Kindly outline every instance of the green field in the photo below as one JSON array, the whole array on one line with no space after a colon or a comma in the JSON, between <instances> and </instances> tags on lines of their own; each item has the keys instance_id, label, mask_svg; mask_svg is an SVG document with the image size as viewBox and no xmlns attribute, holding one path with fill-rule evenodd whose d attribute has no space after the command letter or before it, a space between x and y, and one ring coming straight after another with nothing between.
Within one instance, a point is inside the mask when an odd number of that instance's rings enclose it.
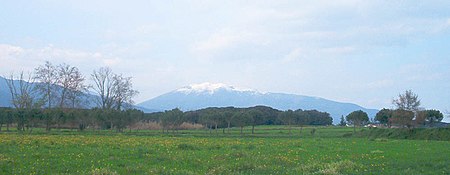
<instances>
[{"instance_id":1,"label":"green field","mask_svg":"<svg viewBox=\"0 0 450 175\"><path fill-rule=\"evenodd\" d=\"M312 128L304 128L301 134L298 128L292 131L292 135L288 135L288 129L281 126L264 126L257 127L256 134L252 135L250 130L245 130L245 135L240 135L237 127L229 134L220 132L201 130L185 130L167 134L162 134L158 131L148 131L117 133L90 131L85 132L57 131L46 133L35 131L31 134L23 134L14 132L6 133L0 133L0 174L449 174L450 156L450 141L408 140L401 140L378 138L365 138L341 137L345 134L352 132L352 128L317 128L313 136L311 132Z\"/></svg>"}]
</instances>

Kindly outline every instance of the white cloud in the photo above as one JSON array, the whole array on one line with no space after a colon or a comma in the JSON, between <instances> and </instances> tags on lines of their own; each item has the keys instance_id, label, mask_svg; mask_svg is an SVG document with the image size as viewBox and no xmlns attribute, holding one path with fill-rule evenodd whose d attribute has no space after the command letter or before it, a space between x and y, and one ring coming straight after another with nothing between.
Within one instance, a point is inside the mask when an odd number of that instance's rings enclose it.
<instances>
[{"instance_id":1,"label":"white cloud","mask_svg":"<svg viewBox=\"0 0 450 175\"><path fill-rule=\"evenodd\" d=\"M21 47L15 46L4 44L0 44L0 57L9 57L11 56L21 54L19 53L23 52L23 49Z\"/></svg>"},{"instance_id":2,"label":"white cloud","mask_svg":"<svg viewBox=\"0 0 450 175\"><path fill-rule=\"evenodd\" d=\"M75 66L79 67L83 71L89 73L93 70L99 67L104 66L115 66L121 62L120 58L110 56L106 56L99 52L91 52L69 49L58 48L51 45L41 48L23 48L23 47L6 44L0 44L0 63L1 61L0 67L1 71L0 74L7 74L14 71L33 71L33 69L39 65L44 63L45 61L49 61L55 64L66 63Z\"/></svg>"},{"instance_id":3,"label":"white cloud","mask_svg":"<svg viewBox=\"0 0 450 175\"><path fill-rule=\"evenodd\" d=\"M213 56L217 54L221 54L224 50L239 46L241 44L247 43L258 44L257 42L259 41L257 33L246 31L245 30L241 31L229 29L225 29L215 32L206 37L206 39L197 41L191 45L190 51L195 55L208 58Z\"/></svg>"}]
</instances>

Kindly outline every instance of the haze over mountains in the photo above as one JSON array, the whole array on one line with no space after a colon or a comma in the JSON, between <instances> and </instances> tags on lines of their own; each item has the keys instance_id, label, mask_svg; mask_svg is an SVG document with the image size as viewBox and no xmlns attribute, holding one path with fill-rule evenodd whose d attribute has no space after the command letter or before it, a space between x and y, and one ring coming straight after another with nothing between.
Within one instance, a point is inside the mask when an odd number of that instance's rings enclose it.
<instances>
[{"instance_id":1,"label":"haze over mountains","mask_svg":"<svg viewBox=\"0 0 450 175\"><path fill-rule=\"evenodd\" d=\"M229 106L240 107L249 107L259 105L269 106L276 109L283 110L293 109L291 110L301 109L305 110L314 109L330 113L333 118L333 123L339 123L341 115L345 116L351 112L357 110L362 110L368 113L371 118L379 111L375 109L368 109L355 104L338 102L316 97L281 93L265 93L250 89L242 88L238 88L224 84L203 83L183 87L138 104L138 105L148 109L157 110L169 110L177 107L183 110L195 110L210 107L225 107Z\"/></svg>"}]
</instances>

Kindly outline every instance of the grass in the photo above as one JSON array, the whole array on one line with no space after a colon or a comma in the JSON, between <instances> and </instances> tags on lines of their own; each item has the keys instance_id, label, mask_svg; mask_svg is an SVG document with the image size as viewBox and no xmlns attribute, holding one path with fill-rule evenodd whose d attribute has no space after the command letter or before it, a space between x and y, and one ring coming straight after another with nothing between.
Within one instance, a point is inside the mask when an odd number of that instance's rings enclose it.
<instances>
[{"instance_id":1,"label":"grass","mask_svg":"<svg viewBox=\"0 0 450 175\"><path fill-rule=\"evenodd\" d=\"M355 134L351 134L357 137L366 137L374 139L377 138L403 139L407 139L428 140L437 140L450 141L450 128L416 128L412 129L400 128L395 128L389 129L385 128L382 128L378 129L365 129Z\"/></svg>"},{"instance_id":2,"label":"grass","mask_svg":"<svg viewBox=\"0 0 450 175\"><path fill-rule=\"evenodd\" d=\"M257 128L257 134L253 135L248 134L241 136L238 129L234 129L230 135L221 133L217 136L203 130L178 131L179 133L162 135L157 131L144 131L118 134L107 131L78 133L68 131L45 133L37 130L31 134L5 133L0 133L0 174L449 174L448 166L450 162L450 141L412 140L398 140L382 138L372 139L365 138L341 137L347 133L352 132L352 128L318 128L313 137L310 132L311 128L304 128L302 134L295 132L293 136L288 136L284 127L276 126L263 126Z\"/></svg>"}]
</instances>

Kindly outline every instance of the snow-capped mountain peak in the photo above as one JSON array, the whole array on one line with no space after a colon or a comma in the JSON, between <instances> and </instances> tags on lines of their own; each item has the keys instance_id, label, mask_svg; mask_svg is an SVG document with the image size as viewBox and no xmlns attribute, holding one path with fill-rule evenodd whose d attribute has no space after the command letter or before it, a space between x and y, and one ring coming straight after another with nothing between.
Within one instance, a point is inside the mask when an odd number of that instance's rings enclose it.
<instances>
[{"instance_id":1,"label":"snow-capped mountain peak","mask_svg":"<svg viewBox=\"0 0 450 175\"><path fill-rule=\"evenodd\" d=\"M203 83L197 84L192 84L188 86L186 86L176 90L176 92L181 92L186 94L195 93L207 93L212 94L219 90L233 91L244 92L258 92L256 91L251 89L243 88L237 88L233 86L228 85L221 83L212 83L207 82Z\"/></svg>"},{"instance_id":2,"label":"snow-capped mountain peak","mask_svg":"<svg viewBox=\"0 0 450 175\"><path fill-rule=\"evenodd\" d=\"M316 97L305 96L293 94L276 93L266 92L262 93L254 90L235 87L221 83L203 83L199 84L194 84L166 93L154 98L138 104L148 109L154 109L162 111L177 108L185 111L202 109L209 107L248 107L262 105L281 110L294 110L298 109L309 110L313 109L330 113L334 120L334 124L340 122L340 117L356 110L362 110L367 112L370 116L374 116L378 111L376 110L364 108L355 104L338 102Z\"/></svg>"}]
</instances>

